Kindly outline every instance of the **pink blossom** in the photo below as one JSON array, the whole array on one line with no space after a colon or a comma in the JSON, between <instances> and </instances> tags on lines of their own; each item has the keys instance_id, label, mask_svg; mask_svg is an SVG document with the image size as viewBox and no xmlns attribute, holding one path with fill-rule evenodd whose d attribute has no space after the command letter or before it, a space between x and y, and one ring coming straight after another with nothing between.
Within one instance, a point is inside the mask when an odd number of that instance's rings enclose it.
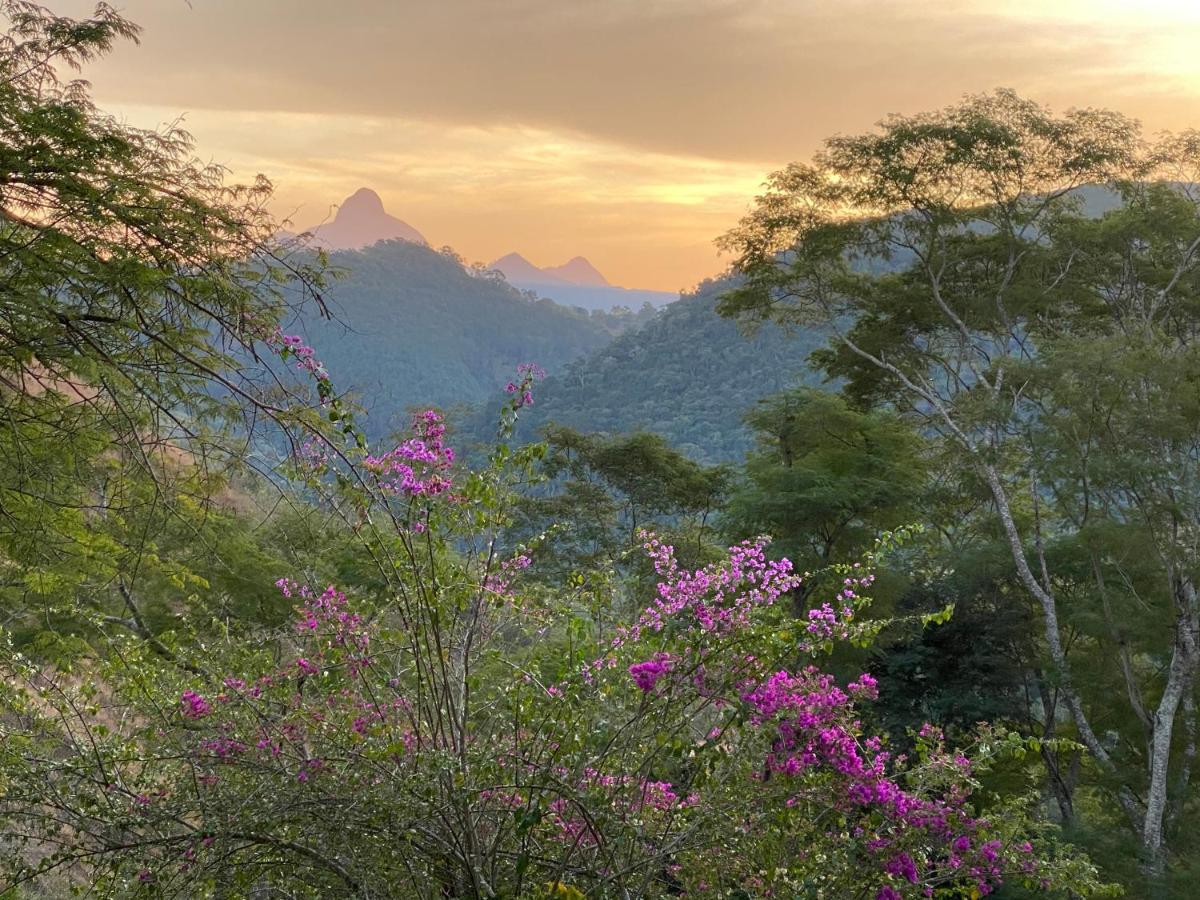
<instances>
[{"instance_id":1,"label":"pink blossom","mask_svg":"<svg viewBox=\"0 0 1200 900\"><path fill-rule=\"evenodd\" d=\"M186 690L181 697L181 703L183 707L183 713L185 717L196 719L206 716L211 710L210 706L206 700L192 690Z\"/></svg>"}]
</instances>

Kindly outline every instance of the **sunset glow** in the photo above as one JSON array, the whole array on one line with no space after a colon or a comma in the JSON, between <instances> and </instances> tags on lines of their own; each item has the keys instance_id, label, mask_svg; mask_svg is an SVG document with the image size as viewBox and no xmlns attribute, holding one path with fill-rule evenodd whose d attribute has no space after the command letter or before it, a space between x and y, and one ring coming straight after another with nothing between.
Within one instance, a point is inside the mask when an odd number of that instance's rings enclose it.
<instances>
[{"instance_id":1,"label":"sunset glow","mask_svg":"<svg viewBox=\"0 0 1200 900\"><path fill-rule=\"evenodd\" d=\"M336 10L330 4L221 0L129 0L124 11L144 26L142 45L89 69L100 101L133 123L153 127L183 115L202 156L227 165L242 179L263 171L277 184L276 212L304 226L327 218L332 205L365 184L379 191L390 211L473 260L486 261L515 250L544 265L584 253L619 284L669 290L688 286L723 267L711 241L741 217L768 171L811 153L829 134L861 130L891 112L909 113L945 105L965 93L1007 86L1058 108L1082 104L1113 107L1141 119L1149 132L1193 126L1200 92L1200 5L1181 1L1058 0L987 5L973 0L933 4L878 0L821 3L798 0L608 2L460 0L438 4L357 2Z\"/></svg>"}]
</instances>

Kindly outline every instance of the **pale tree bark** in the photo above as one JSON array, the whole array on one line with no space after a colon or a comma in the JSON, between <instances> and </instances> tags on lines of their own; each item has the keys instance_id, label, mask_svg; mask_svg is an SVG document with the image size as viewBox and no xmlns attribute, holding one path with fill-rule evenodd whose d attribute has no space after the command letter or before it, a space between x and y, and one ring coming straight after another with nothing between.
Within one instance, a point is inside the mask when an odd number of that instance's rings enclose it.
<instances>
[{"instance_id":1,"label":"pale tree bark","mask_svg":"<svg viewBox=\"0 0 1200 900\"><path fill-rule=\"evenodd\" d=\"M1185 743L1176 785L1167 815L1167 826L1168 830L1175 826L1183 810L1190 785L1190 781L1197 753L1197 729L1195 691L1195 683L1193 689L1182 698L1183 722L1185 734Z\"/></svg>"},{"instance_id":2,"label":"pale tree bark","mask_svg":"<svg viewBox=\"0 0 1200 900\"><path fill-rule=\"evenodd\" d=\"M1149 761L1149 784L1142 835L1142 840L1151 873L1160 879L1165 873L1167 860L1164 836L1165 817L1168 801L1168 776L1174 725L1183 700L1194 692L1197 666L1197 591L1192 577L1180 574L1172 565L1169 572L1176 609L1175 638L1166 684L1153 718L1153 727Z\"/></svg>"},{"instance_id":3,"label":"pale tree bark","mask_svg":"<svg viewBox=\"0 0 1200 900\"><path fill-rule=\"evenodd\" d=\"M1076 686L1062 637L1057 600L1039 543L1040 578L1034 571L1026 554L1024 538L1013 514L1007 486L997 465L989 457L996 434L990 428L982 442L976 441L958 424L943 399L928 381L915 378L887 360L859 347L843 332L838 337L849 350L892 375L944 425L949 435L965 449L987 484L1003 528L1020 583L1041 607L1044 637L1060 695L1082 743L1096 763L1109 775L1119 774L1110 752L1095 733ZM1123 671L1134 712L1148 725L1145 797L1127 783L1118 788L1116 798L1141 844L1149 876L1159 880L1166 868L1165 818L1168 802L1168 779L1174 724L1185 697L1194 692L1197 666L1197 630L1200 619L1193 580L1171 572L1171 585L1177 611L1168 682L1151 716L1132 681L1131 667ZM1004 381L1002 367L988 386L994 396Z\"/></svg>"},{"instance_id":4,"label":"pale tree bark","mask_svg":"<svg viewBox=\"0 0 1200 900\"><path fill-rule=\"evenodd\" d=\"M1196 588L1192 577L1181 575L1173 566L1168 573L1176 608L1175 633L1167 684L1150 720L1151 730L1146 766L1147 784L1145 802L1140 801L1128 784L1119 788L1118 799L1132 826L1139 834L1149 874L1160 879L1166 872L1165 816L1168 802L1168 781L1174 725L1181 705L1196 690L1198 606ZM1062 641L1056 601L1047 579L1041 580L1034 574L1024 550L1024 543L1012 513L1006 487L995 465L984 462L979 465L993 495L1020 581L1042 607L1044 637L1059 680L1059 688L1081 740L1091 755L1106 771L1115 772L1115 766L1108 751L1095 734L1074 684L1068 659Z\"/></svg>"}]
</instances>

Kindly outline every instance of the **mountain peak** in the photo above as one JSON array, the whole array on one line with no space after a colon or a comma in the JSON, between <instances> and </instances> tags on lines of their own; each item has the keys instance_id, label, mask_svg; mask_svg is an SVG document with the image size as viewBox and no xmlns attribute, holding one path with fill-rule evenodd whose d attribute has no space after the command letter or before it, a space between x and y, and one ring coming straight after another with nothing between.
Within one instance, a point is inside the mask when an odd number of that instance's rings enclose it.
<instances>
[{"instance_id":1,"label":"mountain peak","mask_svg":"<svg viewBox=\"0 0 1200 900\"><path fill-rule=\"evenodd\" d=\"M508 282L515 284L563 284L564 280L537 267L520 254L516 252L511 252L489 264L489 268L502 272Z\"/></svg>"},{"instance_id":2,"label":"mountain peak","mask_svg":"<svg viewBox=\"0 0 1200 900\"><path fill-rule=\"evenodd\" d=\"M503 273L509 282L518 284L535 285L609 286L609 282L585 257L577 256L559 266L539 268L517 252L512 252L492 262L489 266Z\"/></svg>"},{"instance_id":3,"label":"mountain peak","mask_svg":"<svg viewBox=\"0 0 1200 900\"><path fill-rule=\"evenodd\" d=\"M507 254L494 261L491 265L494 268L503 265L522 265L537 268L519 253L514 251Z\"/></svg>"},{"instance_id":4,"label":"mountain peak","mask_svg":"<svg viewBox=\"0 0 1200 900\"><path fill-rule=\"evenodd\" d=\"M339 207L337 217L340 218L344 215L354 216L359 215L387 215L381 198L373 189L362 187L349 197L345 199Z\"/></svg>"},{"instance_id":5,"label":"mountain peak","mask_svg":"<svg viewBox=\"0 0 1200 900\"><path fill-rule=\"evenodd\" d=\"M609 282L585 257L575 256L566 263L559 266L544 268L544 272L550 273L572 284L591 286L610 286Z\"/></svg>"},{"instance_id":6,"label":"mountain peak","mask_svg":"<svg viewBox=\"0 0 1200 900\"><path fill-rule=\"evenodd\" d=\"M422 234L407 223L387 212L380 196L373 189L362 187L341 203L333 220L306 230L312 235L313 243L330 250L359 249L384 240L400 239L424 245L428 244Z\"/></svg>"}]
</instances>

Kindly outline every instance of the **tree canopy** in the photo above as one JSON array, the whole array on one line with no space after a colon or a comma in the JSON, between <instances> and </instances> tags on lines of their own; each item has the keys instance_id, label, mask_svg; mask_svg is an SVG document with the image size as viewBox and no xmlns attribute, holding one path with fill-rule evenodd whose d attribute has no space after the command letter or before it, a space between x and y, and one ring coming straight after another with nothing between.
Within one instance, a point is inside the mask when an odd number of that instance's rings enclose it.
<instances>
[{"instance_id":1,"label":"tree canopy","mask_svg":"<svg viewBox=\"0 0 1200 900\"><path fill-rule=\"evenodd\" d=\"M542 398L539 365L502 371L508 355L586 349L623 324L532 303L445 254L396 243L341 257L365 307L386 319L395 260L404 260L419 304L456 284L463 331L497 351L445 353L405 390L502 387L486 446L474 460L457 453L449 416L422 406L388 440L366 428L335 372L387 352L386 342L322 346L329 258L277 240L266 180L240 188L197 160L185 133L131 129L92 106L86 82L61 78L138 30L104 4L89 19L62 18L23 0L0 0L8 30L0 44L0 894L7 896L475 898L852 897L1109 896L1118 889L1068 840L1121 817L1139 840L1150 885L1186 884L1195 746L1195 383L1191 344L1197 225L1191 136L1144 148L1122 117L1094 111L1057 117L1008 93L971 99L943 113L888 121L877 135L833 140L814 166L788 169L735 236L741 273L681 302L556 383L577 410L590 387L601 397L589 430L543 422L540 443L520 439ZM779 328L750 337L712 314L717 292L724 312L819 324L795 340ZM820 361L843 395L796 388L792 370L828 336ZM1101 179L1115 199L1101 217L1083 210L1078 187ZM695 460L737 454L759 437L741 472ZM902 572L885 608L871 605L878 577ZM448 346L448 307L427 319Z\"/></svg>"},{"instance_id":2,"label":"tree canopy","mask_svg":"<svg viewBox=\"0 0 1200 900\"><path fill-rule=\"evenodd\" d=\"M1042 641L1053 690L1089 755L1099 784L1140 842L1151 878L1165 878L1173 834L1187 846L1181 815L1192 808L1198 625L1194 471L1200 420L1192 415L1197 291L1200 287L1200 137L1190 132L1145 145L1134 122L1116 113L1084 108L1059 116L1012 93L977 95L941 112L887 119L871 134L830 139L811 164L795 164L773 176L753 212L726 239L745 281L720 301L723 313L793 322L824 321L837 329L819 362L858 399L893 404L951 447L986 488L1020 583L1041 609ZM1089 691L1098 662L1116 660L1121 673L1119 690ZM1084 202L1099 190L1112 200L1098 216Z\"/></svg>"}]
</instances>

